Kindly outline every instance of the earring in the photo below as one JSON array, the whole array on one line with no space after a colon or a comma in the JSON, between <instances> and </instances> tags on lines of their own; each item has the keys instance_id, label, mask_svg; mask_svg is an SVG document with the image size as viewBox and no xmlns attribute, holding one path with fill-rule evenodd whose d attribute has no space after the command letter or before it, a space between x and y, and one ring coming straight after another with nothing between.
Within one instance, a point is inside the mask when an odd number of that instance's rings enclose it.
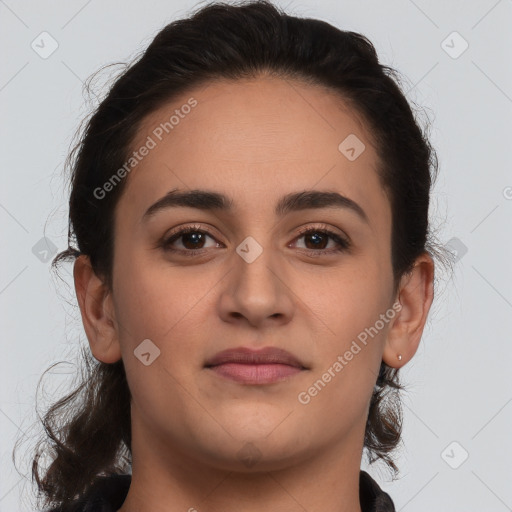
<instances>
[{"instance_id":1,"label":"earring","mask_svg":"<svg viewBox=\"0 0 512 512\"><path fill-rule=\"evenodd\" d=\"M400 354L399 353L397 357L400 362L402 359L402 355Z\"/></svg>"}]
</instances>

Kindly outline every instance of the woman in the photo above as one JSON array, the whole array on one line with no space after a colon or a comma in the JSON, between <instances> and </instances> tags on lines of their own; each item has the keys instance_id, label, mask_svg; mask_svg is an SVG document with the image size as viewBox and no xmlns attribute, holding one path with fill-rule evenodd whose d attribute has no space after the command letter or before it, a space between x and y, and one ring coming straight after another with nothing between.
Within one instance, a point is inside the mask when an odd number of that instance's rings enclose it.
<instances>
[{"instance_id":1,"label":"woman","mask_svg":"<svg viewBox=\"0 0 512 512\"><path fill-rule=\"evenodd\" d=\"M76 293L92 357L85 353L88 372L80 388L53 406L43 419L53 455L49 469L43 470L35 457L33 472L46 505L57 511L201 511L322 510L345 512L394 511L393 501L360 466L364 450L370 462L381 459L397 473L392 454L400 441L401 425L398 372L416 353L433 298L434 248L428 222L429 197L437 166L435 153L418 125L391 69L380 64L372 44L361 34L341 31L322 21L292 17L265 1L235 5L211 4L165 27L136 62L122 73L92 116L70 158L72 170L69 247L53 263L73 258Z\"/></svg>"}]
</instances>

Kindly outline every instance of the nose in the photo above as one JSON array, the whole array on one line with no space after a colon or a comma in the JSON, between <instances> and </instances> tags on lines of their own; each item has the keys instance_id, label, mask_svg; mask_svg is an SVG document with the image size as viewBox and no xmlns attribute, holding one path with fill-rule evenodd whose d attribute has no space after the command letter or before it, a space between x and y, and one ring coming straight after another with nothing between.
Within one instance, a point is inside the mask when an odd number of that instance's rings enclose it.
<instances>
[{"instance_id":1,"label":"nose","mask_svg":"<svg viewBox=\"0 0 512 512\"><path fill-rule=\"evenodd\" d=\"M220 295L218 304L220 317L226 322L244 322L253 327L262 328L267 324L271 326L282 325L291 321L294 311L294 295L291 288L291 283L287 282L286 276L275 260L272 259L271 251L264 250L254 261L246 260L237 254L233 255L234 260L232 269L225 277L222 283L223 289Z\"/></svg>"}]
</instances>

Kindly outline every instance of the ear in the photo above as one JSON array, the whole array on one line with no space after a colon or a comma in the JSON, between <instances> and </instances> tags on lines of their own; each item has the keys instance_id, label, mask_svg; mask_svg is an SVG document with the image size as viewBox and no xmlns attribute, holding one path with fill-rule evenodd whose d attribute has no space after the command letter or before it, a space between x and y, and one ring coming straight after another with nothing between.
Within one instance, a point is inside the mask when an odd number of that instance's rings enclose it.
<instances>
[{"instance_id":1,"label":"ear","mask_svg":"<svg viewBox=\"0 0 512 512\"><path fill-rule=\"evenodd\" d=\"M115 317L111 293L103 282L94 272L88 255L81 255L75 260L73 272L76 293L79 304L84 327L93 356L98 360L105 363L115 363L121 358L121 352L114 321Z\"/></svg>"},{"instance_id":2,"label":"ear","mask_svg":"<svg viewBox=\"0 0 512 512\"><path fill-rule=\"evenodd\" d=\"M398 296L398 301L401 307L390 329L386 340L382 359L390 367L399 368L406 364L416 353L433 299L434 262L428 253L424 253L416 259L413 269L401 279ZM403 357L398 361L398 353Z\"/></svg>"}]
</instances>

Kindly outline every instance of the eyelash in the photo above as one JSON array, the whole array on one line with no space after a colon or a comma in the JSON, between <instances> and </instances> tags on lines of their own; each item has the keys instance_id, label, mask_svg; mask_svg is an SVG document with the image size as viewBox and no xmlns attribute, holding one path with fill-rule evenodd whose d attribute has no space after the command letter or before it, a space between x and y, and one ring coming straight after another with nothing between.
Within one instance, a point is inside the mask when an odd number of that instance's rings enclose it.
<instances>
[{"instance_id":1,"label":"eyelash","mask_svg":"<svg viewBox=\"0 0 512 512\"><path fill-rule=\"evenodd\" d=\"M333 249L303 249L303 251L309 251L315 254L315 256L321 255L325 255L342 252L348 250L351 246L350 242L336 233L324 227L308 228L299 229L299 236L295 237L298 239L308 234L321 234L332 238L339 246ZM192 233L197 233L206 234L214 239L212 234L207 230L203 229L199 226L195 225L186 227L176 232L172 233L161 242L160 247L166 251L175 253L179 253L186 256L192 257L201 255L206 249L190 249L186 250L180 249L174 249L169 246L185 234Z\"/></svg>"}]
</instances>

